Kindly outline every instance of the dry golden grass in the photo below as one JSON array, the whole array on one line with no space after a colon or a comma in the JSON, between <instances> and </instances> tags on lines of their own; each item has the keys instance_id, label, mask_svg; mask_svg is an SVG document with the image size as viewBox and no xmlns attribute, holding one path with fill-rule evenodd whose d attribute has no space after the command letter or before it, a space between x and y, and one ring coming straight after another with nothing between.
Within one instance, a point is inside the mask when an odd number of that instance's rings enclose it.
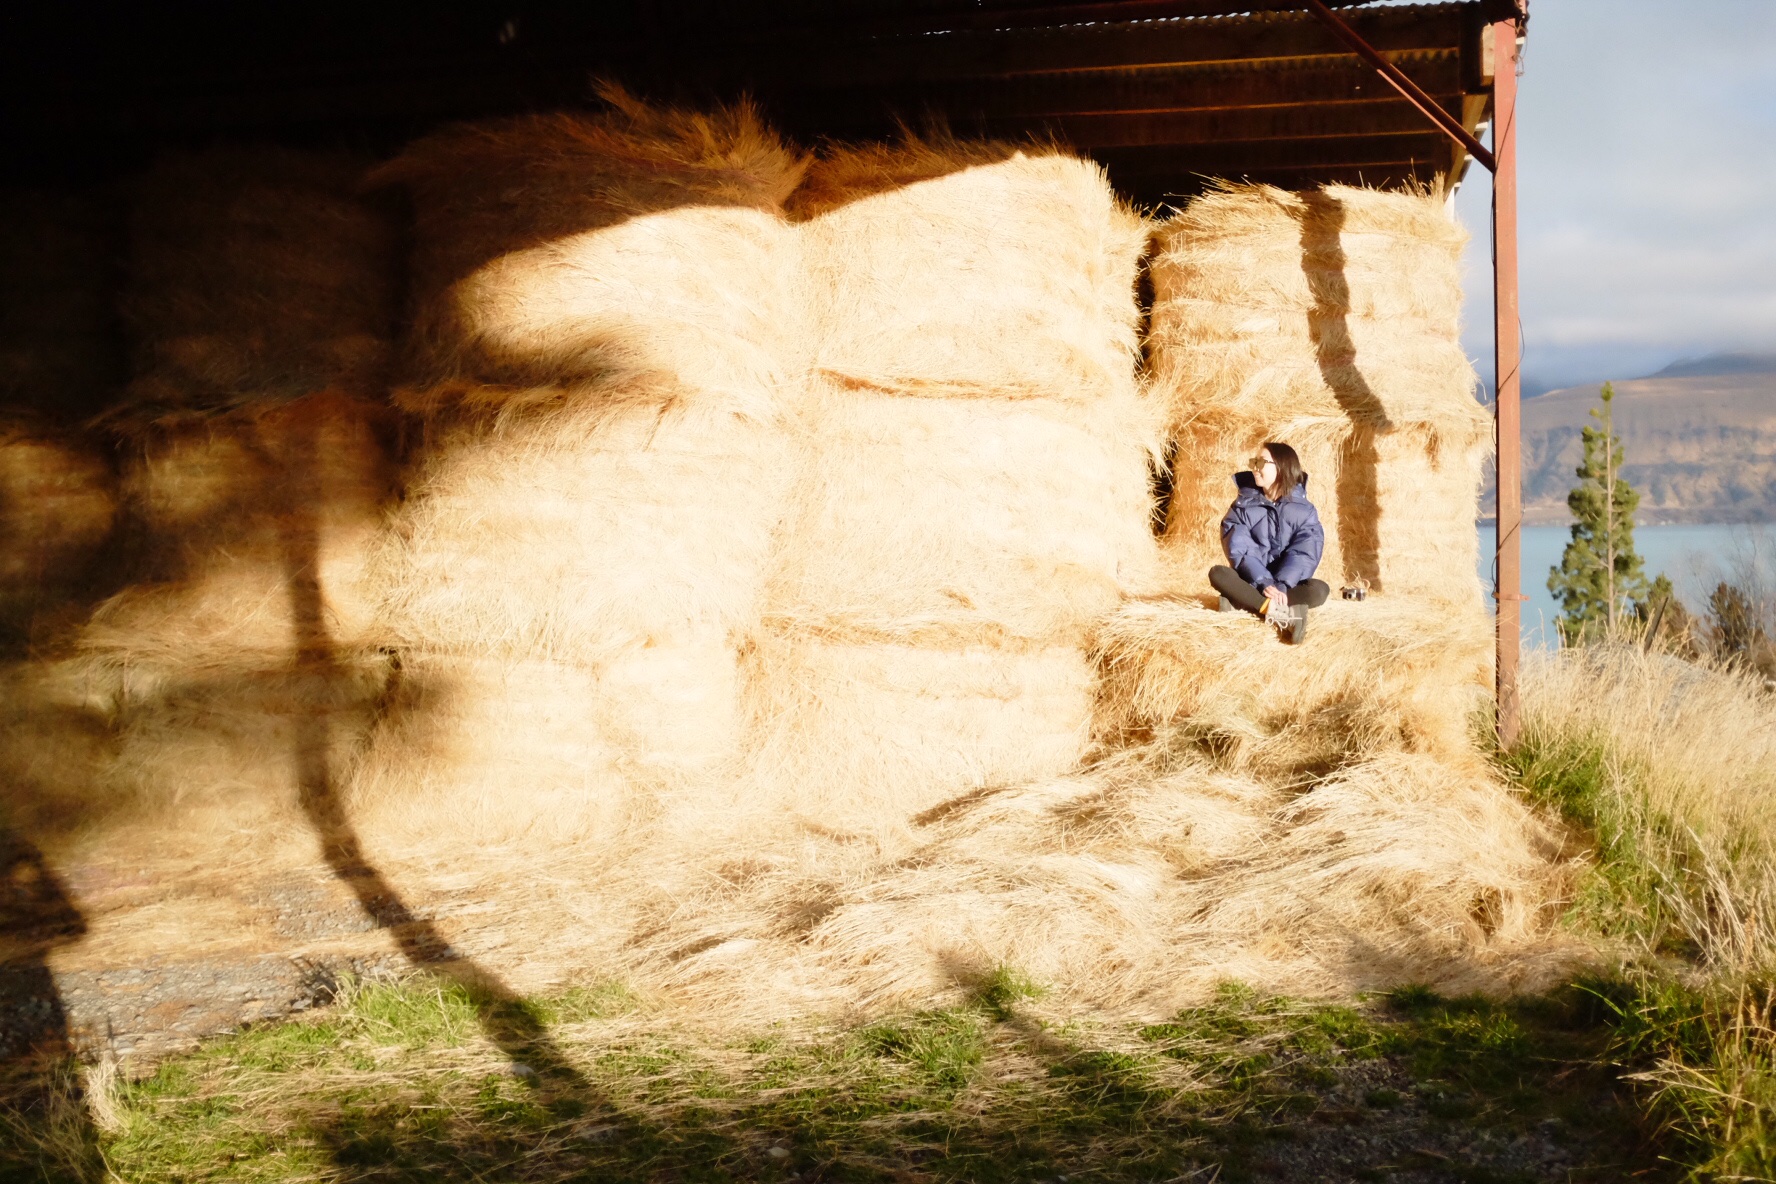
<instances>
[{"instance_id":1,"label":"dry golden grass","mask_svg":"<svg viewBox=\"0 0 1776 1184\"><path fill-rule=\"evenodd\" d=\"M1651 890L1682 932L1697 944L1704 967L1715 972L1763 969L1776 962L1776 702L1755 676L1733 669L1714 669L1620 644L1530 653L1521 676L1525 748L1546 753L1594 753L1601 763L1600 800L1584 804L1626 849L1618 857L1662 869Z\"/></svg>"}]
</instances>

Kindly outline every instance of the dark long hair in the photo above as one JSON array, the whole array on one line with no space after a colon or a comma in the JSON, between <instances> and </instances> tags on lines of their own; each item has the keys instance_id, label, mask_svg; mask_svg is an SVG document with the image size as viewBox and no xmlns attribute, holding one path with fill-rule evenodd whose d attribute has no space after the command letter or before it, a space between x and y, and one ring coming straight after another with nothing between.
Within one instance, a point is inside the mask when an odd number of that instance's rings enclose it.
<instances>
[{"instance_id":1,"label":"dark long hair","mask_svg":"<svg viewBox=\"0 0 1776 1184\"><path fill-rule=\"evenodd\" d=\"M1294 490L1303 479L1304 475L1298 455L1292 447L1284 443L1268 442L1263 445L1276 465L1277 473L1275 484L1265 491L1272 501L1280 500Z\"/></svg>"}]
</instances>

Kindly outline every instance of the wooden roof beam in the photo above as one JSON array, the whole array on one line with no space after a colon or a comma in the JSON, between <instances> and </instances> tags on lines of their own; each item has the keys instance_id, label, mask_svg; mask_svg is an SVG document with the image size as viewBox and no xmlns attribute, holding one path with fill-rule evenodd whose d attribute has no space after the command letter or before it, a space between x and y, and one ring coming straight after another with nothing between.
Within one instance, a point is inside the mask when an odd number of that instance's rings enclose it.
<instances>
[{"instance_id":1,"label":"wooden roof beam","mask_svg":"<svg viewBox=\"0 0 1776 1184\"><path fill-rule=\"evenodd\" d=\"M674 59L681 69L734 69L752 77L811 85L856 86L1039 73L1063 73L1211 63L1246 63L1347 55L1342 41L1306 13L1274 13L1239 19L1217 19L1149 25L1115 25L875 38L841 41L790 38L764 45L738 41L697 62L695 48L680 46ZM1450 50L1460 45L1466 21L1459 7L1429 9L1363 9L1351 22L1380 51ZM670 62L638 47L649 73L657 73Z\"/></svg>"},{"instance_id":2,"label":"wooden roof beam","mask_svg":"<svg viewBox=\"0 0 1776 1184\"><path fill-rule=\"evenodd\" d=\"M1447 170L1449 155L1441 132L1424 130L1420 129L1400 134L1339 136L1308 140L1270 140L1200 144L1154 144L1092 150L1091 155L1106 164L1115 176L1126 171L1131 176L1156 173L1203 173L1215 176L1238 176L1250 171L1361 166L1376 163L1426 163L1441 171Z\"/></svg>"},{"instance_id":3,"label":"wooden roof beam","mask_svg":"<svg viewBox=\"0 0 1776 1184\"><path fill-rule=\"evenodd\" d=\"M1369 66L1348 58L1307 58L1271 68L1219 64L1156 67L1075 74L1031 74L1002 79L945 79L914 86L868 88L800 87L789 81L772 92L773 107L828 112L848 106L898 112L913 118L926 111L964 112L989 119L1143 111L1186 111L1273 107L1397 97ZM1395 59L1403 72L1434 96L1445 100L1463 93L1463 62L1454 51L1415 51Z\"/></svg>"},{"instance_id":4,"label":"wooden roof beam","mask_svg":"<svg viewBox=\"0 0 1776 1184\"><path fill-rule=\"evenodd\" d=\"M1396 98L1294 107L1172 112L1111 113L996 119L985 124L991 134L1008 135L1050 133L1075 146L1086 149L1150 145L1188 145L1279 140L1293 141L1400 133L1418 134L1424 131L1424 118L1414 107ZM1459 112L1458 99L1451 101Z\"/></svg>"}]
</instances>

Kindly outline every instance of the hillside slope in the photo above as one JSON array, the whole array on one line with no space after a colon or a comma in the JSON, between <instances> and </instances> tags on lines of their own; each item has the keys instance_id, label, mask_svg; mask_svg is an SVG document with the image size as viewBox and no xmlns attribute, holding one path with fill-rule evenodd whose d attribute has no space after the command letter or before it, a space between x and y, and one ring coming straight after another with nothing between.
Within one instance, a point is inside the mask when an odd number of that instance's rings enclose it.
<instances>
[{"instance_id":1,"label":"hillside slope","mask_svg":"<svg viewBox=\"0 0 1776 1184\"><path fill-rule=\"evenodd\" d=\"M1678 365L1651 377L1615 383L1615 422L1624 444L1626 477L1642 493L1641 522L1756 522L1776 520L1776 367L1757 372L1694 374L1692 365ZM1532 523L1564 522L1567 518L1565 503L1581 453L1580 434L1598 400L1598 385L1583 385L1550 392L1523 402L1523 494L1526 519Z\"/></svg>"}]
</instances>

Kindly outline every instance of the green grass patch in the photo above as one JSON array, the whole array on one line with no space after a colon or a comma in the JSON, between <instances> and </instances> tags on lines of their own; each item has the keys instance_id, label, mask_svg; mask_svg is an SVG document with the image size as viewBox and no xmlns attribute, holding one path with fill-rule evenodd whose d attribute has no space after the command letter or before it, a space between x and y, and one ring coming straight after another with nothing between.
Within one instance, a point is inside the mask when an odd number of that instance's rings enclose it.
<instances>
[{"instance_id":1,"label":"green grass patch","mask_svg":"<svg viewBox=\"0 0 1776 1184\"><path fill-rule=\"evenodd\" d=\"M1642 1087L1645 1106L1673 1158L1692 1179L1776 1180L1776 969L1765 967L1703 970L1695 965L1704 942L1684 925L1683 917L1718 918L1721 902L1711 899L1694 838L1682 827L1651 810L1634 780L1645 773L1611 758L1604 743L1530 735L1501 762L1527 792L1593 841L1594 856L1569 917L1575 925L1634 950L1618 974L1580 987L1592 1000L1594 1016L1612 1035L1604 1057Z\"/></svg>"},{"instance_id":2,"label":"green grass patch","mask_svg":"<svg viewBox=\"0 0 1776 1184\"><path fill-rule=\"evenodd\" d=\"M1226 1180L1245 1179L1264 1148L1323 1118L1319 1093L1350 1065L1390 1056L1411 1072L1410 1088L1371 1091L1359 1108L1380 1115L1402 1106L1447 1107L1450 1121L1523 1126L1570 1094L1589 1121L1628 1122L1608 1104L1609 1082L1571 1074L1581 1043L1551 1034L1573 1011L1539 1011L1411 991L1339 1008L1262 997L1237 986L1163 1024L1127 1029L1041 1022L1024 1005L1041 991L1009 971L984 982L966 1006L908 1013L852 1029L777 1028L728 1041L646 1021L627 994L614 988L568 992L525 1003L526 1014L551 1021L545 1037L566 1068L555 1075L514 1060L486 1035L492 1004L426 979L353 988L329 1012L220 1038L108 1093L111 1128L51 1147L46 1141L56 1103L64 1126L80 1125L73 1088L7 1128L20 1147L33 1139L37 1158L66 1169L22 1178L77 1179L100 1157L118 1177L143 1184L209 1181L669 1180L1018 1181L1153 1181L1218 1170Z\"/></svg>"}]
</instances>

